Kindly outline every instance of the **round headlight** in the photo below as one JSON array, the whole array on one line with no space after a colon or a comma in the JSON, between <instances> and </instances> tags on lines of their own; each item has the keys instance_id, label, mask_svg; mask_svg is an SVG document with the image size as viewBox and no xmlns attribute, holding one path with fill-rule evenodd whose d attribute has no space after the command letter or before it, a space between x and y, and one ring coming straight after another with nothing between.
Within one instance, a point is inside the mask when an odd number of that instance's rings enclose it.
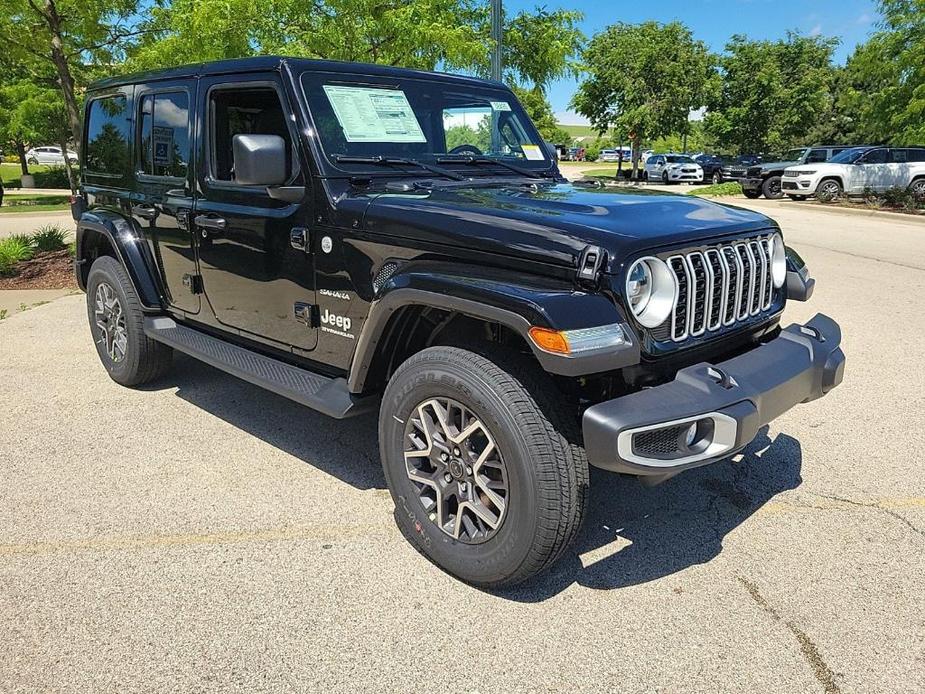
<instances>
[{"instance_id":1,"label":"round headlight","mask_svg":"<svg viewBox=\"0 0 925 694\"><path fill-rule=\"evenodd\" d=\"M782 287L786 278L786 249L782 238L779 234L775 234L771 240L771 272L773 285L776 289Z\"/></svg>"},{"instance_id":2,"label":"round headlight","mask_svg":"<svg viewBox=\"0 0 925 694\"><path fill-rule=\"evenodd\" d=\"M668 318L673 307L675 295L675 278L664 261L654 257L645 257L634 262L627 275L626 292L627 301L632 312L642 326L652 328L659 326Z\"/></svg>"}]
</instances>

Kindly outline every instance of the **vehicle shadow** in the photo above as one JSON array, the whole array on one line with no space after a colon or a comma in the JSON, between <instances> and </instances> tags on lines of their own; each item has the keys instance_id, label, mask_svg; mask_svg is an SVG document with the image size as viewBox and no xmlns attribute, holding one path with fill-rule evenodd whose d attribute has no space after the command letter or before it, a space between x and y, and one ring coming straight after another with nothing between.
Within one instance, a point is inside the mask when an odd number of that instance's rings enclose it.
<instances>
[{"instance_id":1,"label":"vehicle shadow","mask_svg":"<svg viewBox=\"0 0 925 694\"><path fill-rule=\"evenodd\" d=\"M657 486L647 487L634 479L592 469L589 510L583 530L575 544L558 563L547 572L526 584L493 594L515 601L534 602L545 600L573 584L596 589L614 589L636 585L668 576L691 566L708 562L722 551L724 537L779 493L798 487L801 483L802 453L800 443L789 435L779 434L772 441L768 436L768 428L764 426L746 450L740 462L725 461L685 472Z\"/></svg>"},{"instance_id":2,"label":"vehicle shadow","mask_svg":"<svg viewBox=\"0 0 925 694\"><path fill-rule=\"evenodd\" d=\"M592 468L589 507L582 532L575 543L551 569L523 585L491 594L518 602L539 602L557 594L573 584L596 589L612 589L636 585L670 575L691 566L708 562L722 551L724 537L778 494L801 485L802 452L799 441L782 433L771 440L765 426L745 451L740 463L724 462L691 470L651 488L630 477L617 475ZM177 396L232 425L358 489L382 489L386 487L379 459L376 414L368 414L354 419L337 421L182 355L176 354L172 374L149 388L178 387Z\"/></svg>"}]
</instances>

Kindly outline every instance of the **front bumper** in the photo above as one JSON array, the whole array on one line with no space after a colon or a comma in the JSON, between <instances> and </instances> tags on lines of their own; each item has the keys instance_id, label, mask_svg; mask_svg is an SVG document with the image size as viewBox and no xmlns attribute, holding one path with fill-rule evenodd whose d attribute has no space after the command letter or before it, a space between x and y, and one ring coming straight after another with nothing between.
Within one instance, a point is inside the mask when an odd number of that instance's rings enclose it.
<instances>
[{"instance_id":1,"label":"front bumper","mask_svg":"<svg viewBox=\"0 0 925 694\"><path fill-rule=\"evenodd\" d=\"M583 415L584 444L589 462L599 468L636 475L668 477L682 470L722 460L742 450L756 435L760 428L796 405L819 398L842 382L845 357L840 347L841 333L838 324L826 316L818 314L805 325L792 324L772 341L719 364L702 363L681 370L671 382L590 407ZM695 423L704 436L688 445L684 438L684 431ZM675 452L665 445L675 430L679 431ZM655 454L650 446L656 440L661 453Z\"/></svg>"},{"instance_id":2,"label":"front bumper","mask_svg":"<svg viewBox=\"0 0 925 694\"><path fill-rule=\"evenodd\" d=\"M786 177L782 179L782 189L785 194L807 195L808 196L814 194L817 182L815 178L797 177Z\"/></svg>"},{"instance_id":3,"label":"front bumper","mask_svg":"<svg viewBox=\"0 0 925 694\"><path fill-rule=\"evenodd\" d=\"M764 179L759 177L745 177L740 180L740 184L744 190L761 190L762 186L764 182Z\"/></svg>"},{"instance_id":4,"label":"front bumper","mask_svg":"<svg viewBox=\"0 0 925 694\"><path fill-rule=\"evenodd\" d=\"M675 181L682 182L686 181L695 182L699 182L703 180L703 171L691 172L684 172L680 170L668 170L667 173L669 181Z\"/></svg>"}]
</instances>

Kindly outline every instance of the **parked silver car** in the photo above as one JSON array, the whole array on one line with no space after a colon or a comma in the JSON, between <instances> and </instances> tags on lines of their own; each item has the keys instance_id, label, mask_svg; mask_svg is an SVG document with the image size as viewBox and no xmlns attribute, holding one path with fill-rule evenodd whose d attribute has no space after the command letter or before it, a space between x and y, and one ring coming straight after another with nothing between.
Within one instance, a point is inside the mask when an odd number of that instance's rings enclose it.
<instances>
[{"instance_id":1,"label":"parked silver car","mask_svg":"<svg viewBox=\"0 0 925 694\"><path fill-rule=\"evenodd\" d=\"M61 148L57 146L43 146L30 149L26 154L26 159L29 164L64 165L64 159ZM68 158L72 164L78 163L78 153L68 149L67 154Z\"/></svg>"}]
</instances>

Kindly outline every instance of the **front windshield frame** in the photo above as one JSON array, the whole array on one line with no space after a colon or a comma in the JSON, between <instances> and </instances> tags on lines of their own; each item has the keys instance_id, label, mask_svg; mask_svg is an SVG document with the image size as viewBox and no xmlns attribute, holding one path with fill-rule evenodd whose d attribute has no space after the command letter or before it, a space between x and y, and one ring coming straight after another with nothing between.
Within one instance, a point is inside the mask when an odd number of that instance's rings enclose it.
<instances>
[{"instance_id":1,"label":"front windshield frame","mask_svg":"<svg viewBox=\"0 0 925 694\"><path fill-rule=\"evenodd\" d=\"M502 85L485 81L458 80L438 73L420 76L404 74L386 75L352 72L304 70L295 80L309 123L309 135L318 165L323 175L336 176L409 176L433 178L433 174L417 168L413 165L388 167L371 162L338 162L336 156L343 153L332 151L330 144L322 134L316 116L316 108L326 106L317 102L324 92L324 84L373 89L423 89L429 98L438 88L457 94L471 92L474 99L482 99L487 104L493 101L507 103L523 144L533 144L539 148L542 159L529 159L519 156L501 156L485 153L481 156L499 162L495 167L488 163L481 167L470 166L465 155L459 155L459 162L449 162L443 158L458 156L451 153L430 151L409 154L390 147L370 148L370 154L358 155L363 156L418 160L431 165L439 162L440 167L474 177L490 175L508 177L518 175L504 167L504 162L539 174L556 172L556 163L547 150L546 144L513 92ZM415 108L415 114L420 122L419 112ZM429 141L414 143L430 145ZM357 155L347 152L346 156L353 157Z\"/></svg>"},{"instance_id":2,"label":"front windshield frame","mask_svg":"<svg viewBox=\"0 0 925 694\"><path fill-rule=\"evenodd\" d=\"M844 164L851 164L873 148L867 147L853 147L842 151L830 158L827 163Z\"/></svg>"}]
</instances>

